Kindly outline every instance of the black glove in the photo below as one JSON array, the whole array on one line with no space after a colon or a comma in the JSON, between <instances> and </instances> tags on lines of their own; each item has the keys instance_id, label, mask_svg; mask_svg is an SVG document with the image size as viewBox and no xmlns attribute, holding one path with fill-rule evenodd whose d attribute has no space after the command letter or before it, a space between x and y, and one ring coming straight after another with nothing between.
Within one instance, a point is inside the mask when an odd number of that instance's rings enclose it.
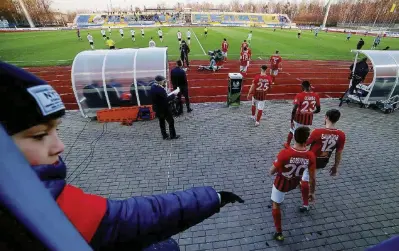
<instances>
[{"instance_id":1,"label":"black glove","mask_svg":"<svg viewBox=\"0 0 399 251\"><path fill-rule=\"evenodd\" d=\"M217 193L221 194L220 195L221 199L221 207L224 207L226 204L231 203L239 202L240 203L244 203L244 200L243 200L237 195L231 192L222 191Z\"/></svg>"}]
</instances>

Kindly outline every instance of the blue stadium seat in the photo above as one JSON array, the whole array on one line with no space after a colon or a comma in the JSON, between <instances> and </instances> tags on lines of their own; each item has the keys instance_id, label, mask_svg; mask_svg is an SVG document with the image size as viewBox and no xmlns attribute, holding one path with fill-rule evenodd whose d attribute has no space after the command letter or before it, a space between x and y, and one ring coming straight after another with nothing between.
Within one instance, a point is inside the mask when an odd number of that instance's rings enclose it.
<instances>
[{"instance_id":1,"label":"blue stadium seat","mask_svg":"<svg viewBox=\"0 0 399 251\"><path fill-rule=\"evenodd\" d=\"M247 15L238 15L237 18L238 16L238 21L250 21L249 18L249 16Z\"/></svg>"},{"instance_id":2,"label":"blue stadium seat","mask_svg":"<svg viewBox=\"0 0 399 251\"><path fill-rule=\"evenodd\" d=\"M150 105L153 103L152 102L150 94L151 85L155 83L154 81L148 82L146 82L138 80L137 82L137 86L138 94L141 106L142 105ZM137 105L137 99L135 85L133 84L132 83L130 93L131 91L131 99L132 105Z\"/></svg>"},{"instance_id":3,"label":"blue stadium seat","mask_svg":"<svg viewBox=\"0 0 399 251\"><path fill-rule=\"evenodd\" d=\"M122 85L118 83L112 82L110 83L112 84L107 84L106 86L108 98L110 103L111 107L117 107L121 106L121 96L123 92L122 89ZM103 90L102 88L102 92L103 94ZM105 99L106 99L105 95L104 98Z\"/></svg>"},{"instance_id":4,"label":"blue stadium seat","mask_svg":"<svg viewBox=\"0 0 399 251\"><path fill-rule=\"evenodd\" d=\"M77 19L77 24L84 24L88 23L90 16L88 15L79 15Z\"/></svg>"},{"instance_id":5,"label":"blue stadium seat","mask_svg":"<svg viewBox=\"0 0 399 251\"><path fill-rule=\"evenodd\" d=\"M222 16L220 15L215 14L211 14L210 16L211 22L222 22Z\"/></svg>"},{"instance_id":6,"label":"blue stadium seat","mask_svg":"<svg viewBox=\"0 0 399 251\"><path fill-rule=\"evenodd\" d=\"M108 107L106 100L103 93L102 87L100 87L97 83L93 83L93 84L86 85L83 89L83 96L85 97L85 101L88 107L91 108L103 108Z\"/></svg>"}]
</instances>

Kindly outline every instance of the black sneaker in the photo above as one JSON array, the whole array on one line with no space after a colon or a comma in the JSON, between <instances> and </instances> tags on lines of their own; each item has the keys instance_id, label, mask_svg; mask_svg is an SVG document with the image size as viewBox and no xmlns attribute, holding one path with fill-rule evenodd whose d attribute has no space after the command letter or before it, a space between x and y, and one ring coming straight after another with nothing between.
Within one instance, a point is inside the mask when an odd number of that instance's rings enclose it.
<instances>
[{"instance_id":1,"label":"black sneaker","mask_svg":"<svg viewBox=\"0 0 399 251\"><path fill-rule=\"evenodd\" d=\"M174 137L170 137L171 140L180 138L180 135L175 135Z\"/></svg>"},{"instance_id":2,"label":"black sneaker","mask_svg":"<svg viewBox=\"0 0 399 251\"><path fill-rule=\"evenodd\" d=\"M169 135L166 135L164 136L163 137L164 140L169 139Z\"/></svg>"},{"instance_id":3,"label":"black sneaker","mask_svg":"<svg viewBox=\"0 0 399 251\"><path fill-rule=\"evenodd\" d=\"M303 206L305 205L299 207L299 211L302 213L305 212L309 212L310 210L309 206Z\"/></svg>"},{"instance_id":4,"label":"black sneaker","mask_svg":"<svg viewBox=\"0 0 399 251\"><path fill-rule=\"evenodd\" d=\"M193 111L193 109L189 108L188 110L187 108L187 113L189 113Z\"/></svg>"},{"instance_id":5,"label":"black sneaker","mask_svg":"<svg viewBox=\"0 0 399 251\"><path fill-rule=\"evenodd\" d=\"M284 241L284 237L282 233L276 233L278 232L274 233L273 238L274 239L278 241Z\"/></svg>"}]
</instances>

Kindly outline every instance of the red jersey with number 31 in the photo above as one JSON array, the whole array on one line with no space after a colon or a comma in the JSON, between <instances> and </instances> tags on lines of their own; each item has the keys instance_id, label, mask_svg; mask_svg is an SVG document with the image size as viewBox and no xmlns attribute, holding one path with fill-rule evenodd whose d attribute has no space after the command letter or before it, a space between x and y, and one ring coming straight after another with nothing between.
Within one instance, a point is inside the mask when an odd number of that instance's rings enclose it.
<instances>
[{"instance_id":1,"label":"red jersey with number 31","mask_svg":"<svg viewBox=\"0 0 399 251\"><path fill-rule=\"evenodd\" d=\"M271 69L274 70L278 70L279 66L280 62L281 64L282 59L281 57L277 55L274 55L270 57Z\"/></svg>"},{"instance_id":2,"label":"red jersey with number 31","mask_svg":"<svg viewBox=\"0 0 399 251\"><path fill-rule=\"evenodd\" d=\"M306 150L302 151L289 147L291 148L281 150L273 164L277 169L277 173L276 177L274 181L274 185L279 191L283 192L287 192L292 190L296 188L299 184L304 171L308 168L309 172L314 172L316 168L316 158L313 152Z\"/></svg>"},{"instance_id":3,"label":"red jersey with number 31","mask_svg":"<svg viewBox=\"0 0 399 251\"><path fill-rule=\"evenodd\" d=\"M294 119L294 121L300 124L305 125L312 125L313 119L313 114L316 109L317 106L320 106L320 99L317 93L313 92L302 92L298 94L295 97L293 104L297 106L297 110Z\"/></svg>"},{"instance_id":4,"label":"red jersey with number 31","mask_svg":"<svg viewBox=\"0 0 399 251\"><path fill-rule=\"evenodd\" d=\"M254 95L254 99L261 101L266 100L266 98L267 94L271 87L272 82L272 77L268 75L263 75L260 74L256 75L253 81L254 85L255 85Z\"/></svg>"},{"instance_id":5,"label":"red jersey with number 31","mask_svg":"<svg viewBox=\"0 0 399 251\"><path fill-rule=\"evenodd\" d=\"M310 137L308 138L307 145L311 145L310 150L315 154L317 158L325 158L327 163L329 159L334 151L339 152L343 150L346 139L346 135L343 131L336 129L323 128L319 128L312 131Z\"/></svg>"},{"instance_id":6,"label":"red jersey with number 31","mask_svg":"<svg viewBox=\"0 0 399 251\"><path fill-rule=\"evenodd\" d=\"M246 51L242 51L244 52L241 52L240 61L240 65L243 66L247 66L249 60L249 56L247 52Z\"/></svg>"}]
</instances>

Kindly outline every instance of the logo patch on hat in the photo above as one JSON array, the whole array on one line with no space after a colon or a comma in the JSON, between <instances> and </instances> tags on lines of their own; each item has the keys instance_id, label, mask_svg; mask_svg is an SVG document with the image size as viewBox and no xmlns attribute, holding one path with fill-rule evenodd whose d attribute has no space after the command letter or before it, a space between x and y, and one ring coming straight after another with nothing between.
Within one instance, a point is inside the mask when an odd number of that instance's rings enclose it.
<instances>
[{"instance_id":1,"label":"logo patch on hat","mask_svg":"<svg viewBox=\"0 0 399 251\"><path fill-rule=\"evenodd\" d=\"M35 99L38 105L42 112L43 116L46 116L61 110L65 109L65 107L61 99L59 94L54 90L52 86L48 85L39 85L27 89L27 90Z\"/></svg>"}]
</instances>

